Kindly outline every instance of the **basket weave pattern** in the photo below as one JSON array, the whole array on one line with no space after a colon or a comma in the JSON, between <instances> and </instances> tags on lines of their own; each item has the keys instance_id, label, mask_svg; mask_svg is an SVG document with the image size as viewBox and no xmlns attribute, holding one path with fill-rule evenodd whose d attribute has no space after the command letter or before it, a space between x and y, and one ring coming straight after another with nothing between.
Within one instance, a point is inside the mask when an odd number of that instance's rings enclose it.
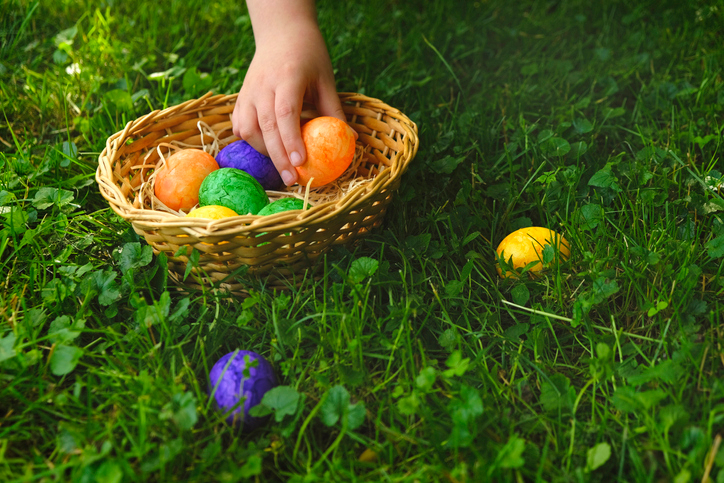
<instances>
[{"instance_id":1,"label":"basket weave pattern","mask_svg":"<svg viewBox=\"0 0 724 483\"><path fill-rule=\"evenodd\" d=\"M159 111L155 111L127 124L123 130L109 137L100 156L96 177L101 193L116 213L131 223L135 231L151 245L156 254L165 253L168 258L169 275L175 282L195 288L221 287L232 292L244 293L244 286L233 276L247 266L249 275L268 276L268 287L285 288L314 264L315 260L334 244L348 243L366 234L381 223L394 191L399 187L401 176L417 152L418 145L417 126L399 111L376 99L353 93L339 93L349 125L358 133L357 155L362 156L357 171L365 175L365 182L338 193L332 200L317 204L304 211L283 212L267 216L246 215L216 220L183 217L153 208L149 200L139 195L153 181L152 172L170 151L169 145L203 148L208 146L209 136L204 136L203 126L212 129L220 148L233 141L231 116L237 95L208 95ZM199 257L188 278L183 277L193 249L199 250Z\"/></svg>"}]
</instances>

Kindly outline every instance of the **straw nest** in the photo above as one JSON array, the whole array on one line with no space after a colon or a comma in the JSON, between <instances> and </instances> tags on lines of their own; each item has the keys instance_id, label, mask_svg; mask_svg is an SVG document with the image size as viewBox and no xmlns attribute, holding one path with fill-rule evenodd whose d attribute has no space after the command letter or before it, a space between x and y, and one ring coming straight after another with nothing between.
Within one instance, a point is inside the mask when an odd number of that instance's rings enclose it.
<instances>
[{"instance_id":1,"label":"straw nest","mask_svg":"<svg viewBox=\"0 0 724 483\"><path fill-rule=\"evenodd\" d=\"M224 147L237 139L232 132L231 116L237 95L209 95L159 111L155 111L128 123L123 130L110 136L100 156L96 177L101 193L116 213L131 223L135 231L149 243L156 254L164 253L168 258L169 278L180 285L195 288L221 289L242 295L246 293L245 276L264 277L270 288L284 288L299 284L308 270L316 268L315 261L333 245L351 243L379 225L405 170L416 154L418 146L417 126L401 112L376 99L353 93L339 93L349 125L359 134L354 160L345 173L334 183L313 189L297 185L278 191L267 191L270 200L293 196L304 200L309 209L284 212L267 216L246 215L214 220L185 217L185 213L169 209L154 196L154 173L176 149L200 148L214 156ZM303 117L314 117L314 111L304 111Z\"/></svg>"}]
</instances>

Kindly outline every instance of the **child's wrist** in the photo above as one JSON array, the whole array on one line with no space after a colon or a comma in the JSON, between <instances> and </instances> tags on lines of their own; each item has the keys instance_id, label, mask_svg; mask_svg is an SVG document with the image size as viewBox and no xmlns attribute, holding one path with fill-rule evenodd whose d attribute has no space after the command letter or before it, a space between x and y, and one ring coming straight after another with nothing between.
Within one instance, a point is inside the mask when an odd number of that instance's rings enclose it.
<instances>
[{"instance_id":1,"label":"child's wrist","mask_svg":"<svg viewBox=\"0 0 724 483\"><path fill-rule=\"evenodd\" d=\"M247 0L247 4L257 45L276 41L281 37L315 34L319 32L316 15L316 11L313 0Z\"/></svg>"}]
</instances>

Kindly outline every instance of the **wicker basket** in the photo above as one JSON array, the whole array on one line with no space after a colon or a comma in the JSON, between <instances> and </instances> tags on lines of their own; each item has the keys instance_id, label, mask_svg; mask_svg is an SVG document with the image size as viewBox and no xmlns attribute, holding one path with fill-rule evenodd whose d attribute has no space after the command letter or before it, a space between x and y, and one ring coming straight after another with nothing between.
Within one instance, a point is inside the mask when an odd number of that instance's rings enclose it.
<instances>
[{"instance_id":1,"label":"wicker basket","mask_svg":"<svg viewBox=\"0 0 724 483\"><path fill-rule=\"evenodd\" d=\"M101 193L116 213L131 223L135 231L151 245L156 254L165 253L168 258L169 276L176 283L194 288L217 288L244 295L246 286L237 276L241 271L257 277L265 277L265 283L272 288L283 288L300 283L308 269L315 266L317 258L335 244L348 243L366 234L381 223L387 207L400 183L401 176L416 153L418 146L417 126L399 111L376 99L353 93L339 93L349 124L358 132L356 170L363 182L333 194L331 198L307 209L280 213L263 217L248 215L215 220L182 217L177 214L156 209L149 196L142 196L153 185L153 171L174 146L208 148L211 141L218 143L217 150L235 140L230 119L237 95L209 95L149 114L127 124L123 130L110 136L100 157L96 177ZM194 263L188 277L184 277L193 249L198 250L198 262ZM215 136L209 136L208 128Z\"/></svg>"}]
</instances>

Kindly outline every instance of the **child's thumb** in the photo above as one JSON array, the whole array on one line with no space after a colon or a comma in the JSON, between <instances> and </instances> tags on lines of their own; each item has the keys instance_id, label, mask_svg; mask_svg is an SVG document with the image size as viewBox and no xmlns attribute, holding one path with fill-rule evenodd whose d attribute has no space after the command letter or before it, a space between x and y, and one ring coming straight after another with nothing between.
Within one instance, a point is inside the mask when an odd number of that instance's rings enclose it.
<instances>
[{"instance_id":1,"label":"child's thumb","mask_svg":"<svg viewBox=\"0 0 724 483\"><path fill-rule=\"evenodd\" d=\"M321 116L328 116L335 117L346 122L346 118L337 92L333 81L320 81L319 90L317 94L317 110Z\"/></svg>"}]
</instances>

